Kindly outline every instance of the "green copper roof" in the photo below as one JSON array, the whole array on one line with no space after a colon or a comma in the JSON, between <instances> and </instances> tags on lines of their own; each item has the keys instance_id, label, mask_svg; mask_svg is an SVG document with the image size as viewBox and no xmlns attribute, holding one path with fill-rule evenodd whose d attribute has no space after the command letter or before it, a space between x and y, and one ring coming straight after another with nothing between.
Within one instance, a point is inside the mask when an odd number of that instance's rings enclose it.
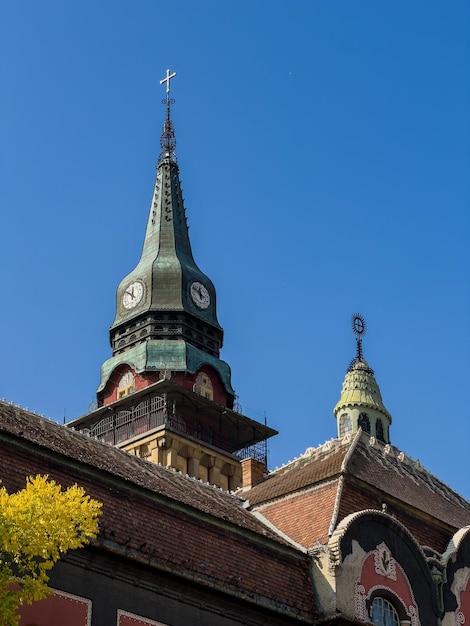
<instances>
[{"instance_id":1,"label":"green copper roof","mask_svg":"<svg viewBox=\"0 0 470 626\"><path fill-rule=\"evenodd\" d=\"M231 371L229 365L225 362L204 352L182 340L154 340L137 344L128 350L113 357L104 362L101 368L101 380L97 392L103 390L111 374L118 365L127 364L138 372L153 370L158 371L166 370L173 371L186 371L190 373L196 373L205 363L217 371L228 393L234 394L231 384Z\"/></svg>"},{"instance_id":2,"label":"green copper roof","mask_svg":"<svg viewBox=\"0 0 470 626\"><path fill-rule=\"evenodd\" d=\"M216 314L216 293L213 283L196 265L192 253L177 163L170 156L159 160L142 253L139 263L121 282L117 290L116 316L111 328L117 327L131 319L149 311L187 311L216 328L220 329ZM143 284L143 294L137 306L128 309L122 304L125 291L136 282ZM192 283L201 283L206 289L210 298L210 304L206 308L198 307L191 297L190 291Z\"/></svg>"},{"instance_id":3,"label":"green copper roof","mask_svg":"<svg viewBox=\"0 0 470 626\"><path fill-rule=\"evenodd\" d=\"M345 377L340 398L333 411L336 418L339 411L348 407L360 407L375 409L387 417L391 424L392 418L383 403L379 387L376 381L372 370L364 359L356 362L348 371Z\"/></svg>"}]
</instances>

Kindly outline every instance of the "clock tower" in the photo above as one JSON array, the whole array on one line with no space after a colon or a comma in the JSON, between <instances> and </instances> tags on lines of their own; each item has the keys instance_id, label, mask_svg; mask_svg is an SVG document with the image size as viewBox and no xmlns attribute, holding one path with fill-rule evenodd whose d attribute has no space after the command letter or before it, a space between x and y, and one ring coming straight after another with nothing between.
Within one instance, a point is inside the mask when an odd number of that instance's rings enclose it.
<instances>
[{"instance_id":1,"label":"clock tower","mask_svg":"<svg viewBox=\"0 0 470 626\"><path fill-rule=\"evenodd\" d=\"M209 277L198 268L192 253L175 150L176 143L171 114L170 81L177 75L168 71L161 83L166 85L166 113L161 140L161 147L141 257L134 269L121 280L116 292L116 313L110 332L112 355L102 366L97 396L98 409L69 424L97 438L228 489L242 485L241 458L261 467L266 464L266 441L275 431L234 411L235 392L232 387L230 367L220 357L224 332L217 319L215 287Z\"/></svg>"}]
</instances>

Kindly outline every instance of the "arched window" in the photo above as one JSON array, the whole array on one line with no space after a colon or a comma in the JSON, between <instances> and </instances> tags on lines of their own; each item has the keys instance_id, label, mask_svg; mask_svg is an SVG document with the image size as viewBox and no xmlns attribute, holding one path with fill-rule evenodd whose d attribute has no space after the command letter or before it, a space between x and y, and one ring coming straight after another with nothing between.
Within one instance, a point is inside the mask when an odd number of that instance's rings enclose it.
<instances>
[{"instance_id":1,"label":"arched window","mask_svg":"<svg viewBox=\"0 0 470 626\"><path fill-rule=\"evenodd\" d=\"M342 414L340 418L339 429L339 433L340 437L342 437L351 433L352 431L352 424L350 416L347 414Z\"/></svg>"},{"instance_id":2,"label":"arched window","mask_svg":"<svg viewBox=\"0 0 470 626\"><path fill-rule=\"evenodd\" d=\"M197 421L195 421L194 424L194 436L199 439L201 438L202 429L201 424Z\"/></svg>"},{"instance_id":3,"label":"arched window","mask_svg":"<svg viewBox=\"0 0 470 626\"><path fill-rule=\"evenodd\" d=\"M394 607L387 599L380 597L375 597L372 602L370 614L372 623L376 626L400 626L400 622L398 614Z\"/></svg>"},{"instance_id":4,"label":"arched window","mask_svg":"<svg viewBox=\"0 0 470 626\"><path fill-rule=\"evenodd\" d=\"M376 438L380 441L385 443L383 423L381 419L377 419L376 424Z\"/></svg>"},{"instance_id":5,"label":"arched window","mask_svg":"<svg viewBox=\"0 0 470 626\"><path fill-rule=\"evenodd\" d=\"M366 413L362 413L359 415L358 422L358 426L362 428L363 431L370 434L370 421L368 416Z\"/></svg>"}]
</instances>

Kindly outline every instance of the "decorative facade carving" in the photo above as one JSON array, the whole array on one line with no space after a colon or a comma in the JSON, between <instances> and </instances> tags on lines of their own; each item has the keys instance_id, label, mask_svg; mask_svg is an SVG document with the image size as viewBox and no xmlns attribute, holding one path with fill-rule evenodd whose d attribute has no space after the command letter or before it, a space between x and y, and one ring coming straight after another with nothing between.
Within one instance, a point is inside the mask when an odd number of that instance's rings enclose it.
<instances>
[{"instance_id":1,"label":"decorative facade carving","mask_svg":"<svg viewBox=\"0 0 470 626\"><path fill-rule=\"evenodd\" d=\"M455 626L460 626L465 623L465 618L462 612L461 611L457 611L455 615Z\"/></svg>"},{"instance_id":2,"label":"decorative facade carving","mask_svg":"<svg viewBox=\"0 0 470 626\"><path fill-rule=\"evenodd\" d=\"M385 577L395 581L396 579L396 564L395 560L392 555L385 543L381 543L374 552L374 557L375 569L376 573L385 576Z\"/></svg>"},{"instance_id":3,"label":"decorative facade carving","mask_svg":"<svg viewBox=\"0 0 470 626\"><path fill-rule=\"evenodd\" d=\"M354 599L355 615L359 620L364 621L368 621L367 609L366 604L366 594L364 586L360 583L356 583L355 588Z\"/></svg>"},{"instance_id":4,"label":"decorative facade carving","mask_svg":"<svg viewBox=\"0 0 470 626\"><path fill-rule=\"evenodd\" d=\"M395 598L397 602L401 604L403 611L407 613L407 618L411 626L421 626L418 609L410 583L404 571L396 561L387 545L383 541L373 550L364 555L359 577L356 582L354 592L354 602L355 618L368 623L370 621L369 606L374 597L384 595ZM376 580L375 575L384 577ZM384 578L391 582L386 583Z\"/></svg>"},{"instance_id":5,"label":"decorative facade carving","mask_svg":"<svg viewBox=\"0 0 470 626\"><path fill-rule=\"evenodd\" d=\"M194 392L198 394L211 400L213 399L213 387L212 382L209 376L204 372L199 372L196 378L196 380L193 388Z\"/></svg>"}]
</instances>

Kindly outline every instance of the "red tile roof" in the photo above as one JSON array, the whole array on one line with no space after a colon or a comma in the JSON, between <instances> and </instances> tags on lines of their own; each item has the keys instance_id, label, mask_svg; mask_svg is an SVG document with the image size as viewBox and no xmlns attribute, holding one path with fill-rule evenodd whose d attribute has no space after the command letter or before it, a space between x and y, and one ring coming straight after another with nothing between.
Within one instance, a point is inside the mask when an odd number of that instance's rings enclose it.
<instances>
[{"instance_id":1,"label":"red tile roof","mask_svg":"<svg viewBox=\"0 0 470 626\"><path fill-rule=\"evenodd\" d=\"M346 472L404 503L435 518L456 529L470 523L470 503L421 466L418 462L411 459L394 447L377 442L365 434L357 438L353 453L349 458L345 468Z\"/></svg>"},{"instance_id":2,"label":"red tile roof","mask_svg":"<svg viewBox=\"0 0 470 626\"><path fill-rule=\"evenodd\" d=\"M315 449L310 448L299 458L270 474L260 483L243 494L249 501L251 507L260 511L285 533L306 547L310 547L317 541L324 542L340 520L351 513L365 508L382 508L382 503L388 503L390 512L403 521L421 544L442 550L453 531L470 523L470 503L393 446L382 444L361 431L353 438L349 437L333 440Z\"/></svg>"},{"instance_id":3,"label":"red tile roof","mask_svg":"<svg viewBox=\"0 0 470 626\"><path fill-rule=\"evenodd\" d=\"M123 451L71 430L57 423L40 417L0 401L0 429L19 436L40 446L74 459L133 483L147 490L166 497L232 523L236 525L282 542L279 536L260 522L243 508L243 501L238 497L225 491Z\"/></svg>"},{"instance_id":4,"label":"red tile roof","mask_svg":"<svg viewBox=\"0 0 470 626\"><path fill-rule=\"evenodd\" d=\"M350 442L348 441L329 446L328 444L316 449L310 448L302 457L271 473L260 483L249 490L243 493L243 497L248 499L251 506L278 498L290 493L303 489L340 475L343 461L350 447Z\"/></svg>"},{"instance_id":5,"label":"red tile roof","mask_svg":"<svg viewBox=\"0 0 470 626\"><path fill-rule=\"evenodd\" d=\"M82 435L56 423L49 421L0 401L0 453L2 460L0 477L9 490L19 488L28 474L46 473L65 486L76 481L93 497L103 502L103 514L96 546L159 569L230 594L301 620L311 621L316 614L312 584L309 576L307 555L292 546L245 508L243 500L236 496Z\"/></svg>"}]
</instances>

